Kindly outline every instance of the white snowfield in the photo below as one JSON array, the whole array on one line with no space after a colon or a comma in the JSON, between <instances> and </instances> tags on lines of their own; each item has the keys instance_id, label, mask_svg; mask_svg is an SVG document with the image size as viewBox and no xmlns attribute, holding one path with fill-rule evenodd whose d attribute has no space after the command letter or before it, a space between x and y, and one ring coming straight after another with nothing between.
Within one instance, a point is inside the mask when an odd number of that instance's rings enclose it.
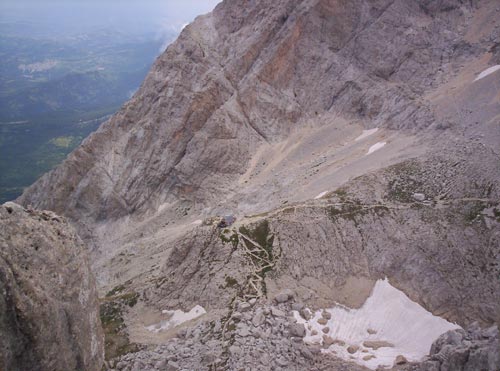
<instances>
[{"instance_id":1,"label":"white snowfield","mask_svg":"<svg viewBox=\"0 0 500 371\"><path fill-rule=\"evenodd\" d=\"M322 192L315 197L315 199L319 199L326 195L328 192L329 191L326 191Z\"/></svg>"},{"instance_id":2,"label":"white snowfield","mask_svg":"<svg viewBox=\"0 0 500 371\"><path fill-rule=\"evenodd\" d=\"M373 128L375 129L363 130L363 133L355 139L355 141L359 141L369 136L370 136L378 131L378 128Z\"/></svg>"},{"instance_id":3,"label":"white snowfield","mask_svg":"<svg viewBox=\"0 0 500 371\"><path fill-rule=\"evenodd\" d=\"M171 329L184 323L197 318L207 313L205 309L199 305L197 305L188 312L185 312L181 310L176 310L172 311L168 310L163 310L162 313L166 314L171 316L168 320L164 320L159 323L146 327L146 329L152 332L158 333L158 332Z\"/></svg>"},{"instance_id":4,"label":"white snowfield","mask_svg":"<svg viewBox=\"0 0 500 371\"><path fill-rule=\"evenodd\" d=\"M475 78L474 82L479 80L497 71L498 70L500 70L500 65L496 65L491 67L483 71Z\"/></svg>"},{"instance_id":5,"label":"white snowfield","mask_svg":"<svg viewBox=\"0 0 500 371\"><path fill-rule=\"evenodd\" d=\"M367 153L367 155L368 155L382 148L386 145L386 142L378 142L370 147Z\"/></svg>"},{"instance_id":6,"label":"white snowfield","mask_svg":"<svg viewBox=\"0 0 500 371\"><path fill-rule=\"evenodd\" d=\"M308 322L294 310L294 316L298 323L304 324L306 328L306 336L303 341L310 344L323 344L322 352L334 354L338 357L358 364L374 370L379 366L392 367L397 356L401 355L410 361L419 361L429 353L432 343L443 333L460 327L441 318L433 315L418 304L412 301L402 292L394 287L386 280L378 280L370 296L360 309L351 309L339 306L324 310L332 316L326 322L322 320L323 325L317 322L322 318L322 311L313 312L311 318Z\"/></svg>"}]
</instances>

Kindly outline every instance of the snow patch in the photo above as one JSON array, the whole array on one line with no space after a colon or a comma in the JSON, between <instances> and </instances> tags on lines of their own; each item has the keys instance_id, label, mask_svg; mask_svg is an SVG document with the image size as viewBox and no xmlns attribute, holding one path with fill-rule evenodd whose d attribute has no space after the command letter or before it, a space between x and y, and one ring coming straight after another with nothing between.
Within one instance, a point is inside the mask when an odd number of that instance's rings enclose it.
<instances>
[{"instance_id":1,"label":"snow patch","mask_svg":"<svg viewBox=\"0 0 500 371\"><path fill-rule=\"evenodd\" d=\"M378 131L378 128L374 128L374 129L367 130L363 130L363 133L355 139L355 141L359 141L369 136L370 136Z\"/></svg>"},{"instance_id":2,"label":"snow patch","mask_svg":"<svg viewBox=\"0 0 500 371\"><path fill-rule=\"evenodd\" d=\"M418 362L429 353L432 343L443 333L460 327L441 318L433 315L418 304L412 301L401 291L395 288L386 279L377 281L370 296L360 309L352 309L341 306L323 310L330 315L323 315L321 310L311 314L311 318L308 322L295 310L293 314L297 322L305 325L306 331L304 342L311 344L319 344L323 345L322 353L331 353L345 360L350 361L374 370L380 366L392 367L397 356L402 355L410 361Z\"/></svg>"},{"instance_id":3,"label":"snow patch","mask_svg":"<svg viewBox=\"0 0 500 371\"><path fill-rule=\"evenodd\" d=\"M319 199L326 195L328 192L329 191L326 191L322 192L315 197L315 199Z\"/></svg>"},{"instance_id":4,"label":"snow patch","mask_svg":"<svg viewBox=\"0 0 500 371\"><path fill-rule=\"evenodd\" d=\"M367 155L368 155L382 148L386 145L386 142L378 142L370 147L367 153Z\"/></svg>"},{"instance_id":5,"label":"snow patch","mask_svg":"<svg viewBox=\"0 0 500 371\"><path fill-rule=\"evenodd\" d=\"M205 309L199 305L197 305L188 312L185 312L181 310L173 310L175 311L167 310L163 310L162 313L170 316L168 320L164 320L156 324L146 327L147 330L157 333L161 331L167 330L178 326L184 323L197 318L201 316L206 313Z\"/></svg>"},{"instance_id":6,"label":"snow patch","mask_svg":"<svg viewBox=\"0 0 500 371\"><path fill-rule=\"evenodd\" d=\"M191 223L193 225L200 225L204 222L203 221L199 219L200 220L196 220Z\"/></svg>"},{"instance_id":7,"label":"snow patch","mask_svg":"<svg viewBox=\"0 0 500 371\"><path fill-rule=\"evenodd\" d=\"M158 207L157 212L160 213L171 206L171 204L169 203L164 203L162 204Z\"/></svg>"},{"instance_id":8,"label":"snow patch","mask_svg":"<svg viewBox=\"0 0 500 371\"><path fill-rule=\"evenodd\" d=\"M500 65L496 65L491 67L483 71L475 78L474 82L479 80L497 71L498 70L500 70Z\"/></svg>"}]
</instances>

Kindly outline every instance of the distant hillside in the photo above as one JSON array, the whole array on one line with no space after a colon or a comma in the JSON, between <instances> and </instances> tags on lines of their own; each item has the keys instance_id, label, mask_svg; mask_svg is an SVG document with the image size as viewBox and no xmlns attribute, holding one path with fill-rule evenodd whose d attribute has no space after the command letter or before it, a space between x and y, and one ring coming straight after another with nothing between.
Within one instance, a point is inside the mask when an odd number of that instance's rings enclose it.
<instances>
[{"instance_id":1,"label":"distant hillside","mask_svg":"<svg viewBox=\"0 0 500 371\"><path fill-rule=\"evenodd\" d=\"M8 31L0 36L0 108L0 202L11 200L20 195L25 187L34 182L38 177L58 164L111 114L137 90L166 39L158 39L154 34L137 36L104 29L74 37L62 34L57 38L26 37L26 24L15 24L8 27L3 23L2 28Z\"/></svg>"},{"instance_id":2,"label":"distant hillside","mask_svg":"<svg viewBox=\"0 0 500 371\"><path fill-rule=\"evenodd\" d=\"M0 101L0 120L4 122L29 118L37 117L38 115L61 111L78 113L85 111L112 106L118 106L130 97L140 84L148 69L144 69L120 74L95 71L80 73L71 73L55 80L47 81L21 91Z\"/></svg>"}]
</instances>

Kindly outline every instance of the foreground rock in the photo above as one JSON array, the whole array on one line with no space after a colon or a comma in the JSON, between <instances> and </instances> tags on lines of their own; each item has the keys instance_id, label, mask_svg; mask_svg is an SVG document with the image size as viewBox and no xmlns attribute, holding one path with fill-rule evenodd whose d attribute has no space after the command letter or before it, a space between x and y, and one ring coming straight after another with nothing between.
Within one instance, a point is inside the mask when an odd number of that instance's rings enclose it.
<instances>
[{"instance_id":1,"label":"foreground rock","mask_svg":"<svg viewBox=\"0 0 500 371\"><path fill-rule=\"evenodd\" d=\"M261 301L242 313L233 310L227 317L207 322L201 322L191 327L179 330L176 336L167 340L162 344L108 361L109 370L132 371L136 370L147 371L160 371L195 370L199 371L220 370L280 370L287 371L320 370L339 371L343 370L358 371L367 371L364 367L349 363L337 358L321 355L319 347L306 345L303 341L304 328L295 324L291 314L291 305L287 304L268 305ZM252 319L263 316L263 321L256 323Z\"/></svg>"},{"instance_id":2,"label":"foreground rock","mask_svg":"<svg viewBox=\"0 0 500 371\"><path fill-rule=\"evenodd\" d=\"M37 370L63 371L70 370L100 370L103 360L103 345L95 284L90 271L83 244L74 231L63 219L50 212L27 211L14 203L8 203L0 207L0 299L0 369L12 371Z\"/></svg>"},{"instance_id":3,"label":"foreground rock","mask_svg":"<svg viewBox=\"0 0 500 371\"><path fill-rule=\"evenodd\" d=\"M187 328L179 329L176 335L159 345L113 359L108 362L109 370L130 371L138 370L157 371L197 370L201 371L218 370L291 370L366 371L370 369L344 360L332 354L325 354L325 347L318 344L310 344L304 341L302 332L293 318L292 305L286 303L271 305L261 300L244 313L234 311L224 318L208 321L202 321ZM402 355L396 357L393 367L379 368L394 371L439 371L474 370L496 371L500 358L498 327L480 328L477 323L472 325L465 331L460 329L444 333L433 343L430 354L420 362L410 362ZM258 324L251 320L257 316L263 316L265 320ZM348 353L355 353L359 349L351 346ZM272 315L277 311L283 312L284 316ZM342 342L341 346L347 348L348 344ZM365 358L375 356L366 354Z\"/></svg>"},{"instance_id":4,"label":"foreground rock","mask_svg":"<svg viewBox=\"0 0 500 371\"><path fill-rule=\"evenodd\" d=\"M420 366L419 371L432 371L481 370L496 371L500 365L500 354L499 331L496 325L486 329L482 329L475 323L470 326L467 331L461 330L450 331L440 336L434 343L431 349L429 359L423 362Z\"/></svg>"}]
</instances>

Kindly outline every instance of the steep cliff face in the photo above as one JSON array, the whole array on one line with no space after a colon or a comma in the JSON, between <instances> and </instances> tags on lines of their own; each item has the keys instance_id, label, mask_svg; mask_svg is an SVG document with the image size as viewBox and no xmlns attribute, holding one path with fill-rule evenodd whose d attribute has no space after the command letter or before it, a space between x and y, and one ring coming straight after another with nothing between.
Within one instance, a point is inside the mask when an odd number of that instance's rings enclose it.
<instances>
[{"instance_id":1,"label":"steep cliff face","mask_svg":"<svg viewBox=\"0 0 500 371\"><path fill-rule=\"evenodd\" d=\"M24 210L21 206L11 203L0 206L0 309L0 369L13 371L36 370L83 370L101 370L103 362L103 338L100 321L96 287L83 243L65 220L51 212L41 212L30 210Z\"/></svg>"},{"instance_id":2,"label":"steep cliff face","mask_svg":"<svg viewBox=\"0 0 500 371\"><path fill-rule=\"evenodd\" d=\"M426 101L421 98L424 92L437 85L463 61L484 51L484 45L467 43L464 32L477 5L458 1L427 5L411 1L307 1L225 1L210 15L199 17L157 61L136 96L72 154L64 164L41 179L20 198L21 203L52 210L69 216L74 220L94 222L157 209L160 205L186 200L199 206L210 206L235 190L234 181L246 171L250 160L260 145L279 142L298 129L312 125L319 126L342 118L366 126L418 130L437 123Z\"/></svg>"}]
</instances>

